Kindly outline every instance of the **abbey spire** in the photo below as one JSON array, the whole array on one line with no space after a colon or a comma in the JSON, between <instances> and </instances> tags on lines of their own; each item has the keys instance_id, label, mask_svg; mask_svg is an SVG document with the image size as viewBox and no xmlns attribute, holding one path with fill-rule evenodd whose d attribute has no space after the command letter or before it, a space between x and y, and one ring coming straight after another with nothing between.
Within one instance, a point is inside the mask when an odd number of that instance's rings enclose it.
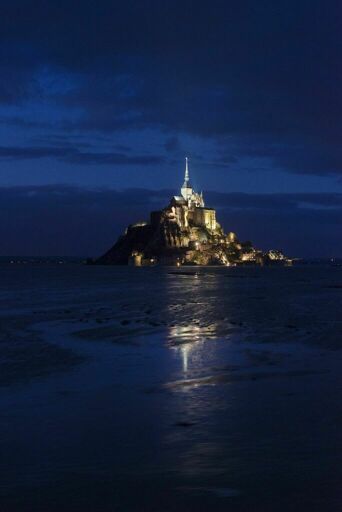
<instances>
[{"instance_id":1,"label":"abbey spire","mask_svg":"<svg viewBox=\"0 0 342 512\"><path fill-rule=\"evenodd\" d=\"M188 201L191 197L193 193L193 190L190 183L189 178L189 174L188 159L186 156L185 161L185 172L184 181L183 185L181 189L181 194L186 201Z\"/></svg>"},{"instance_id":2,"label":"abbey spire","mask_svg":"<svg viewBox=\"0 0 342 512\"><path fill-rule=\"evenodd\" d=\"M181 195L183 199L187 202L189 207L193 206L200 207L204 207L204 203L203 196L195 192L190 183L188 157L185 157L185 172L184 181L183 185L181 189Z\"/></svg>"},{"instance_id":3,"label":"abbey spire","mask_svg":"<svg viewBox=\"0 0 342 512\"><path fill-rule=\"evenodd\" d=\"M185 160L186 160L185 173L185 180L183 181L188 182L189 182L189 176L188 161L188 157L186 157Z\"/></svg>"}]
</instances>

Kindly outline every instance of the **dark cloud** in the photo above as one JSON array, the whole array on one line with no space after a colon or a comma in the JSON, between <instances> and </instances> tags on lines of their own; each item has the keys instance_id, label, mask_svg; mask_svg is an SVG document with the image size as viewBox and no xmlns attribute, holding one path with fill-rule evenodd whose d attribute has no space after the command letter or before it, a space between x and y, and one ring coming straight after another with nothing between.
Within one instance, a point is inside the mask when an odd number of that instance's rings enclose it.
<instances>
[{"instance_id":1,"label":"dark cloud","mask_svg":"<svg viewBox=\"0 0 342 512\"><path fill-rule=\"evenodd\" d=\"M101 153L80 151L76 148L68 145L64 147L0 147L0 159L25 160L47 158L53 158L77 164L115 165L137 165L141 166L148 165L154 165L163 163L163 158L159 156L133 155L132 156L121 153L115 153L105 152Z\"/></svg>"},{"instance_id":2,"label":"dark cloud","mask_svg":"<svg viewBox=\"0 0 342 512\"><path fill-rule=\"evenodd\" d=\"M178 137L173 136L168 138L165 143L165 147L166 151L172 153L180 149L180 145Z\"/></svg>"},{"instance_id":3,"label":"dark cloud","mask_svg":"<svg viewBox=\"0 0 342 512\"><path fill-rule=\"evenodd\" d=\"M87 189L61 185L53 185L41 187L0 187L0 219L1 255L60 255L95 256L107 249L124 230L127 224L141 220L147 220L148 212L165 206L172 195L172 190L155 191L144 189L131 189L123 191L104 189ZM339 230L342 220L342 194L232 194L216 192L210 192L206 195L207 203L216 207L219 220L227 231L234 231L243 239L251 239L257 246L265 249L270 247L283 249L289 254L297 256L342 256L342 244Z\"/></svg>"},{"instance_id":4,"label":"dark cloud","mask_svg":"<svg viewBox=\"0 0 342 512\"><path fill-rule=\"evenodd\" d=\"M19 105L29 101L44 101L60 110L59 126L66 130L111 133L149 128L158 129L169 137L164 148L170 152L175 141L174 134L180 132L217 141L224 154L227 139L236 159L252 154L257 158L266 157L274 168L300 174L335 175L342 171L340 143L342 129L341 15L341 4L336 1L309 0L253 1L158 1L138 2L131 0L123 2L102 1L99 5L89 0L28 1L11 0L3 3L0 21L1 47L1 75L5 77L0 86L0 101L5 105ZM27 115L21 118L23 124L42 122ZM257 133L260 138L258 145L249 147L248 141Z\"/></svg>"},{"instance_id":5,"label":"dark cloud","mask_svg":"<svg viewBox=\"0 0 342 512\"><path fill-rule=\"evenodd\" d=\"M227 210L263 210L267 213L269 210L278 211L293 212L298 209L309 208L323 209L327 208L342 209L342 194L335 194L331 193L327 194L316 193L260 194L232 193L208 192L206 195L210 203L214 204L219 208L223 208Z\"/></svg>"},{"instance_id":6,"label":"dark cloud","mask_svg":"<svg viewBox=\"0 0 342 512\"><path fill-rule=\"evenodd\" d=\"M267 159L271 168L287 171L295 174L325 176L328 175L337 175L342 173L342 150L340 144L324 143L318 144L308 140L304 143L299 139L292 137L286 142L282 143L273 137L269 137L268 143L265 143L264 137L256 136L249 136L229 148L229 151L223 151L222 155L214 161L216 166L225 166L235 160L236 161L240 158L248 157L255 160Z\"/></svg>"}]
</instances>

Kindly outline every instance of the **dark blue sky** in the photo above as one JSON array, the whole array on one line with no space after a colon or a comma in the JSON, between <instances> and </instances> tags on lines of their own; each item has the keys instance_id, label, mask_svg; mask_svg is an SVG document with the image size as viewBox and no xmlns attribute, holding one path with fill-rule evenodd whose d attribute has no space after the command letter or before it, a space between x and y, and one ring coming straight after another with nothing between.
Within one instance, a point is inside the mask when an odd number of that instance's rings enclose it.
<instances>
[{"instance_id":1,"label":"dark blue sky","mask_svg":"<svg viewBox=\"0 0 342 512\"><path fill-rule=\"evenodd\" d=\"M217 207L225 228L255 241L261 247L277 246L297 255L341 256L342 184L342 148L341 4L336 1L263 1L142 1L36 0L6 1L1 2L0 23L0 235L3 240L1 254L96 254L106 248L127 223L164 204L165 191L174 192L181 185L185 155L189 156L192 182L208 193L211 205Z\"/></svg>"}]
</instances>

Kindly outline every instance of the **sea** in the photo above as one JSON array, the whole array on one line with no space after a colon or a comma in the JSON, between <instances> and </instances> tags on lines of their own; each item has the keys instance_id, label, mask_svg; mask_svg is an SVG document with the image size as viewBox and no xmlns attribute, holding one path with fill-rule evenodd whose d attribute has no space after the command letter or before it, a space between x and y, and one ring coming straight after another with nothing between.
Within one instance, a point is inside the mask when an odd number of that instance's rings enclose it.
<instances>
[{"instance_id":1,"label":"sea","mask_svg":"<svg viewBox=\"0 0 342 512\"><path fill-rule=\"evenodd\" d=\"M330 263L279 267L155 267L147 268L90 266L58 259L49 261L1 261L0 273L0 512L277 512L336 512L342 509L342 312L342 266Z\"/></svg>"}]
</instances>

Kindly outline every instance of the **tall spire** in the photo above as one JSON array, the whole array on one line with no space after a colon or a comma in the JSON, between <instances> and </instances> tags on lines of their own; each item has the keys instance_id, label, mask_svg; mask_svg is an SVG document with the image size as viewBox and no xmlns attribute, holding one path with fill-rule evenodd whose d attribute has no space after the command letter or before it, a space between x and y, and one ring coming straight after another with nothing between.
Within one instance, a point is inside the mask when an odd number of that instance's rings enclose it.
<instances>
[{"instance_id":1,"label":"tall spire","mask_svg":"<svg viewBox=\"0 0 342 512\"><path fill-rule=\"evenodd\" d=\"M183 185L181 189L181 194L185 200L187 200L191 197L193 192L190 182L189 177L188 159L186 156L185 161L186 161L185 170L185 174L184 181Z\"/></svg>"},{"instance_id":2,"label":"tall spire","mask_svg":"<svg viewBox=\"0 0 342 512\"><path fill-rule=\"evenodd\" d=\"M186 164L185 169L185 182L188 182L189 181L189 177L188 162L188 157L185 157Z\"/></svg>"}]
</instances>

